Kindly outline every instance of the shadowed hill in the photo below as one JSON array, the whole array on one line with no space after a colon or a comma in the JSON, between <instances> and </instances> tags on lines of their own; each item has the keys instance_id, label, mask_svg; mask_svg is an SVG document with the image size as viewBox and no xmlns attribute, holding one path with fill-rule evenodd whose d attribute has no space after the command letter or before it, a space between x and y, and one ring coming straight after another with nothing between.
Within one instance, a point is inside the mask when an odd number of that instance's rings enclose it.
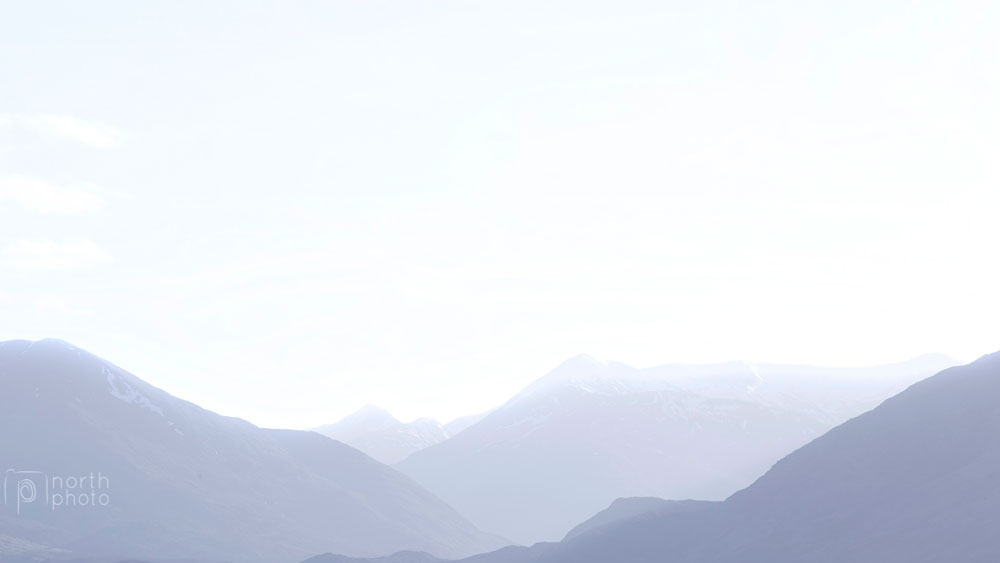
<instances>
[{"instance_id":1,"label":"shadowed hill","mask_svg":"<svg viewBox=\"0 0 1000 563\"><path fill-rule=\"evenodd\" d=\"M63 342L49 340L39 342L13 341L0 344L0 467L57 477L97 475L108 505L51 508L42 502L0 505L0 533L39 546L90 555L168 559L190 558L235 561L297 561L317 552L338 551L354 555L376 555L414 548L445 556L460 556L504 545L501 541L477 530L454 510L402 474L341 443L311 432L261 429L243 420L220 416L176 398L109 363ZM38 479L38 475L17 473L16 479Z\"/></svg>"}]
</instances>

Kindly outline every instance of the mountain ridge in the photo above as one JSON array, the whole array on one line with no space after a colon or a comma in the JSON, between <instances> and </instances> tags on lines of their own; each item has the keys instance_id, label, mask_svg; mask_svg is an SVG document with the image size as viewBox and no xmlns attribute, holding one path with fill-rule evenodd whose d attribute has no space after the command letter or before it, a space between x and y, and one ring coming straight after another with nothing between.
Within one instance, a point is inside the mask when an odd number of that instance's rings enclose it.
<instances>
[{"instance_id":1,"label":"mountain ridge","mask_svg":"<svg viewBox=\"0 0 1000 563\"><path fill-rule=\"evenodd\" d=\"M646 511L643 516L616 520L584 531L557 544L537 544L529 548L508 548L463 559L460 563L662 563L811 563L884 563L890 561L987 563L1000 560L1000 539L993 528L1000 511L1000 490L994 485L1000 473L1000 444L995 435L1000 422L1000 351L966 365L947 368L910 386L873 409L848 420L786 456L752 484L724 500L694 511ZM318 557L310 563L360 563L364 560ZM399 563L389 556L382 563Z\"/></svg>"},{"instance_id":2,"label":"mountain ridge","mask_svg":"<svg viewBox=\"0 0 1000 563\"><path fill-rule=\"evenodd\" d=\"M390 465L400 462L412 454L446 440L452 437L479 420L485 415L468 415L443 424L432 418L422 417L406 423L400 421L387 411L376 406L369 404L335 423L321 426L311 430L347 444L362 451L381 462Z\"/></svg>"},{"instance_id":3,"label":"mountain ridge","mask_svg":"<svg viewBox=\"0 0 1000 563\"><path fill-rule=\"evenodd\" d=\"M522 544L556 540L619 497L650 496L669 499L721 500L749 484L783 456L841 422L872 407L913 382L936 373L952 361L938 355L867 368L822 368L736 362L700 365L671 364L643 369L580 355L567 360L525 388L461 434L412 454L395 466L447 500L480 527L493 530Z\"/></svg>"},{"instance_id":4,"label":"mountain ridge","mask_svg":"<svg viewBox=\"0 0 1000 563\"><path fill-rule=\"evenodd\" d=\"M0 342L0 465L17 471L34 470L49 476L101 474L111 483L108 507L43 511L35 505L0 506L0 531L29 542L82 554L167 559L191 558L248 561L296 561L311 553L334 550L357 555L376 554L414 548L453 556L481 551L484 546L502 546L504 541L479 531L449 506L405 476L346 445L313 432L259 428L242 419L218 415L157 388L113 364L63 341L19 341Z\"/></svg>"}]
</instances>

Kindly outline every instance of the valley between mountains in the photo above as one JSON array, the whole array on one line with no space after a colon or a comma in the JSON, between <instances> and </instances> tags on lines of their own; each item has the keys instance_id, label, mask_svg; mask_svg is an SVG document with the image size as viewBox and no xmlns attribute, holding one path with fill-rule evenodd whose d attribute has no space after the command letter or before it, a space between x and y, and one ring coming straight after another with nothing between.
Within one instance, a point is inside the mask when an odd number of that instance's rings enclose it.
<instances>
[{"instance_id":1,"label":"valley between mountains","mask_svg":"<svg viewBox=\"0 0 1000 563\"><path fill-rule=\"evenodd\" d=\"M311 431L263 429L243 420L217 415L154 387L113 364L63 341L0 342L0 464L8 467L8 480L45 478L45 486L64 485L63 477L98 473L105 481L106 506L50 506L8 488L0 523L1 561L154 562L376 562L561 563L675 561L679 563L992 560L1000 551L987 525L1000 509L991 480L1000 474L1000 443L993 436L1000 420L1000 355L959 367L947 356L929 355L896 364L861 368L830 368L762 364L668 365L644 369L582 356L571 358L489 412L444 424L428 419L405 423L370 405L339 422Z\"/></svg>"}]
</instances>

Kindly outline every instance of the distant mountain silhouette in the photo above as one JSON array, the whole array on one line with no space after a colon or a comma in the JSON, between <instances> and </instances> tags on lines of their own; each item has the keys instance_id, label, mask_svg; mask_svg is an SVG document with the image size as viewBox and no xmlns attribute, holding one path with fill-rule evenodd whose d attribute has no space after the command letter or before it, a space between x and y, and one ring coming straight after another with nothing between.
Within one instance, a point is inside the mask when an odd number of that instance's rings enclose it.
<instances>
[{"instance_id":1,"label":"distant mountain silhouette","mask_svg":"<svg viewBox=\"0 0 1000 563\"><path fill-rule=\"evenodd\" d=\"M81 555L266 562L298 561L318 552L333 551L356 555L378 555L406 549L424 550L441 556L459 556L501 546L503 542L476 529L449 506L400 473L343 444L312 432L261 429L243 420L220 416L167 394L114 365L61 341L0 342L0 472L10 469L7 501L0 505L0 561L28 552L55 557L63 550ZM46 508L40 478L29 470L65 479L99 473L98 485L109 494L107 506ZM25 479L38 482L39 500L15 506L14 485Z\"/></svg>"},{"instance_id":2,"label":"distant mountain silhouette","mask_svg":"<svg viewBox=\"0 0 1000 563\"><path fill-rule=\"evenodd\" d=\"M803 366L757 365L740 362L711 365L673 365L641 370L580 355L564 363L459 435L415 453L395 466L431 490L481 527L523 544L562 538L570 529L621 497L651 496L668 499L720 500L753 482L783 456L845 420L878 405L884 399L955 362L943 356L927 356L898 364L868 368L820 368Z\"/></svg>"},{"instance_id":3,"label":"distant mountain silhouette","mask_svg":"<svg viewBox=\"0 0 1000 563\"><path fill-rule=\"evenodd\" d=\"M483 415L473 415L461 418L444 425L432 419L422 418L409 423L402 423L386 411L374 406L369 405L335 423L315 428L316 432L340 441L364 452L382 463L393 464L403 460L411 454L443 441L454 435L480 419Z\"/></svg>"},{"instance_id":4,"label":"distant mountain silhouette","mask_svg":"<svg viewBox=\"0 0 1000 563\"><path fill-rule=\"evenodd\" d=\"M458 434L481 420L490 414L491 410L486 412L480 413L460 417L444 424L443 427L448 434L449 438Z\"/></svg>"}]
</instances>

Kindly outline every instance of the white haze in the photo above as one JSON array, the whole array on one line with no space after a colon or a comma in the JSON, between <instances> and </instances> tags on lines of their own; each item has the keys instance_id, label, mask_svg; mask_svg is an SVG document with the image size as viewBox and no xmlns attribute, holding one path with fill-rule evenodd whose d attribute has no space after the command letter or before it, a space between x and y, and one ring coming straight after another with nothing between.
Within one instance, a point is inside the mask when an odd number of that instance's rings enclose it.
<instances>
[{"instance_id":1,"label":"white haze","mask_svg":"<svg viewBox=\"0 0 1000 563\"><path fill-rule=\"evenodd\" d=\"M997 348L1000 272L996 267L1000 77L996 3L824 2L370 2L8 3L0 20L0 339L55 337L72 341L208 408L271 426L314 427L374 402L404 420L427 415L443 420L486 410L567 358L582 352L642 367L671 362L751 361L868 366L940 351L966 361Z\"/></svg>"}]
</instances>

